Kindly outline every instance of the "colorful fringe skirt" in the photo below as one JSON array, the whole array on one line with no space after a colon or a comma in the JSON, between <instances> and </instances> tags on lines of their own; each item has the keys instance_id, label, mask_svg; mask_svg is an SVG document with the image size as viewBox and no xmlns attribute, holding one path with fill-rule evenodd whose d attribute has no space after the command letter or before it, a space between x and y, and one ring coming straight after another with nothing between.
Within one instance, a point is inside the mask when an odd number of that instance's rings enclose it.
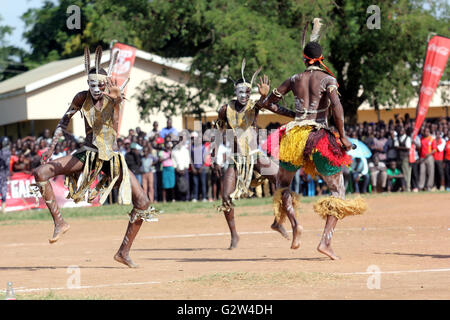
<instances>
[{"instance_id":1,"label":"colorful fringe skirt","mask_svg":"<svg viewBox=\"0 0 450 320\"><path fill-rule=\"evenodd\" d=\"M291 129L287 132L286 128L290 124L283 126L269 136L263 148L271 157L279 159L281 167L289 171L296 171L302 166L306 173L312 176L319 174L326 176L334 175L340 172L344 166L350 165L352 160L350 156L346 154L340 143L332 132L325 128L312 125L291 125Z\"/></svg>"}]
</instances>

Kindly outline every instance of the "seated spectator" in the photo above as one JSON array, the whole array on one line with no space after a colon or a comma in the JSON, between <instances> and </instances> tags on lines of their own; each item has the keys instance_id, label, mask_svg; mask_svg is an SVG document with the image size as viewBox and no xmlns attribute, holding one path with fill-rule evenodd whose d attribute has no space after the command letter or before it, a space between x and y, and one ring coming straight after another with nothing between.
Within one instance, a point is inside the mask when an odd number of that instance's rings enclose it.
<instances>
[{"instance_id":1,"label":"seated spectator","mask_svg":"<svg viewBox=\"0 0 450 320\"><path fill-rule=\"evenodd\" d=\"M42 139L43 140L40 140L39 144L39 148L38 152L39 156L42 156L48 149L48 144L46 140Z\"/></svg>"},{"instance_id":2,"label":"seated spectator","mask_svg":"<svg viewBox=\"0 0 450 320\"><path fill-rule=\"evenodd\" d=\"M45 141L47 145L50 145L52 142L52 138L51 131L49 129L45 129L42 136L38 137L37 142L38 143L42 142L40 141Z\"/></svg>"},{"instance_id":3,"label":"seated spectator","mask_svg":"<svg viewBox=\"0 0 450 320\"><path fill-rule=\"evenodd\" d=\"M35 144L30 154L30 170L32 170L40 166L41 162L41 157L38 153L39 149L39 145Z\"/></svg>"},{"instance_id":4,"label":"seated spectator","mask_svg":"<svg viewBox=\"0 0 450 320\"><path fill-rule=\"evenodd\" d=\"M384 162L380 161L378 155L374 155L373 158L372 162L369 163L369 169L371 180L372 190L376 192L382 192L386 186L387 178L387 174L386 172L387 168Z\"/></svg>"},{"instance_id":5,"label":"seated spectator","mask_svg":"<svg viewBox=\"0 0 450 320\"><path fill-rule=\"evenodd\" d=\"M11 154L10 159L10 172L13 172L13 167L15 162L18 161L19 158L17 154L17 150L15 146L13 144L10 149Z\"/></svg>"},{"instance_id":6,"label":"seated spectator","mask_svg":"<svg viewBox=\"0 0 450 320\"><path fill-rule=\"evenodd\" d=\"M24 154L21 154L18 158L18 160L14 162L12 172L14 173L23 172L29 174L31 174L30 164L30 160L26 158Z\"/></svg>"},{"instance_id":7,"label":"seated spectator","mask_svg":"<svg viewBox=\"0 0 450 320\"><path fill-rule=\"evenodd\" d=\"M51 160L55 160L62 157L66 156L66 154L62 149L61 144L57 144L55 147L55 150L53 154L50 159Z\"/></svg>"},{"instance_id":8,"label":"seated spectator","mask_svg":"<svg viewBox=\"0 0 450 320\"><path fill-rule=\"evenodd\" d=\"M386 171L387 175L387 190L388 192L405 191L406 189L406 183L404 177L404 176L401 171L397 168L397 164L396 161L389 161L389 166Z\"/></svg>"},{"instance_id":9,"label":"seated spectator","mask_svg":"<svg viewBox=\"0 0 450 320\"><path fill-rule=\"evenodd\" d=\"M351 163L352 172L352 176L354 184L355 193L367 193L367 189L369 184L369 167L366 158L354 158L352 164ZM362 186L360 190L360 185L362 182Z\"/></svg>"}]
</instances>

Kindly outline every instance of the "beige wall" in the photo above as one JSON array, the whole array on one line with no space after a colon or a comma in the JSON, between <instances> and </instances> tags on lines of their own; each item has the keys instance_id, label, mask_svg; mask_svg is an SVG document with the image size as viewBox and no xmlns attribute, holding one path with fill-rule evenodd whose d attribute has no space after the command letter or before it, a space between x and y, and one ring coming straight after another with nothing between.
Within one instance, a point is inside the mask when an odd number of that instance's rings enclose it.
<instances>
[{"instance_id":1,"label":"beige wall","mask_svg":"<svg viewBox=\"0 0 450 320\"><path fill-rule=\"evenodd\" d=\"M9 98L0 99L0 125L13 122L8 127L9 134L16 136L17 132L14 132L18 122L26 120L54 120L48 122L50 130L54 130L58 121L64 114L67 110L75 94L80 91L87 90L86 77L84 73L80 73L47 86L43 87L32 92ZM162 113L158 113L150 116L150 122L144 121L139 114L136 95L139 93L138 88L144 80L155 78L159 81L164 82L173 83L187 80L185 75L178 70L168 69L165 77L159 76L162 71L162 66L151 62L140 59L137 59L131 73L127 91L127 100L124 105L122 123L119 134L126 135L129 129L140 126L143 131L151 131L153 121L158 121L160 130L166 126L166 116ZM85 136L85 130L84 121L79 113L73 116L70 126L75 136ZM172 118L173 126L177 128L183 128L182 118L181 114ZM43 123L39 121L35 123Z\"/></svg>"},{"instance_id":2,"label":"beige wall","mask_svg":"<svg viewBox=\"0 0 450 320\"><path fill-rule=\"evenodd\" d=\"M155 78L157 81L172 84L187 80L186 76L180 71L167 68L164 72L167 72L165 76L160 76L163 70L163 66L156 64L152 62L140 59L136 59L135 64L130 75L130 81L127 88L127 100L124 105L122 122L119 134L122 135L127 135L130 128L135 129L138 125L143 131L147 132L152 129L152 124L154 121L158 121L160 130L166 126L166 115L161 112L149 115L150 121L146 121L142 119L139 113L137 96L139 92L138 88L143 85L144 82ZM172 117L172 123L175 128L183 128L182 114Z\"/></svg>"},{"instance_id":3,"label":"beige wall","mask_svg":"<svg viewBox=\"0 0 450 320\"><path fill-rule=\"evenodd\" d=\"M416 114L416 108L397 108L399 109L379 110L380 120L387 122L392 119L394 121L394 115L398 114L400 118L404 118L404 116L408 113L411 118L415 118ZM358 110L357 115L357 122L361 123L365 121L370 122L374 122L378 121L378 116L376 110ZM443 116L450 116L450 112L449 107L429 107L426 117L429 118L437 118Z\"/></svg>"},{"instance_id":4,"label":"beige wall","mask_svg":"<svg viewBox=\"0 0 450 320\"><path fill-rule=\"evenodd\" d=\"M23 121L27 118L27 112L26 105L27 101L25 93L19 95L10 97L8 98L0 99L0 126L3 125Z\"/></svg>"}]
</instances>

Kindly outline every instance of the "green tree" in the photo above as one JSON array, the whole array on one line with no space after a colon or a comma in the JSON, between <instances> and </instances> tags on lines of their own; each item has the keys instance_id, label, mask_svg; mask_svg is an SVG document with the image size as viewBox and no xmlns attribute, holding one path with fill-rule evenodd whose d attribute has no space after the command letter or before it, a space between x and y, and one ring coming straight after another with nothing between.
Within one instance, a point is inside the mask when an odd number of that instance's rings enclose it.
<instances>
[{"instance_id":1,"label":"green tree","mask_svg":"<svg viewBox=\"0 0 450 320\"><path fill-rule=\"evenodd\" d=\"M332 23L327 40L330 49L329 60L336 71L342 101L348 120L355 122L357 110L362 103L367 101L376 108L380 105L387 105L392 106L405 103L417 94L419 87L412 85L412 81L420 82L425 54L427 37L430 32L448 34L449 18L444 16L439 19L432 13L439 8L444 8L436 3L434 7L424 10L425 1L377 1L381 16L380 29L369 29L366 23L369 16L366 9L374 2L369 0L338 0L330 15Z\"/></svg>"},{"instance_id":2,"label":"green tree","mask_svg":"<svg viewBox=\"0 0 450 320\"><path fill-rule=\"evenodd\" d=\"M0 25L0 81L5 80L27 70L23 63L24 53L22 49L10 45L6 42L5 37L12 33L12 28L8 26L4 26ZM0 22L2 19L0 15Z\"/></svg>"},{"instance_id":3,"label":"green tree","mask_svg":"<svg viewBox=\"0 0 450 320\"><path fill-rule=\"evenodd\" d=\"M23 16L27 29L24 35L32 47L32 53L25 59L30 67L53 60L81 55L85 44L94 47L100 43L105 49L113 39L165 57L193 57L187 86L167 85L150 81L141 85L142 92L138 98L142 116L146 117L152 111L201 113L206 105L214 106L233 96L233 86L230 78L236 79L240 77L241 60L245 57L247 61L246 76L248 80L259 65L263 67L262 74L268 74L273 88L288 77L304 70L300 44L303 26L315 17L323 18L325 25L322 31L321 44L324 50L325 61L338 79L341 98L348 121L355 121L357 109L367 100L372 106L401 104L417 95L418 87L411 84L413 80L420 82L428 33L433 32L449 36L449 4L444 0L431 2L424 0L381 0L376 3L380 8L381 28L372 30L367 27L367 20L371 14L366 11L373 1L367 0L320 0L312 2L308 0L194 0L190 1L178 0L134 0L60 0L57 4L47 1L40 9L31 9ZM67 7L73 4L80 6L82 13L82 30L67 30ZM287 107L292 106L292 95L286 98ZM442 79L448 79L448 67ZM213 93L217 100L210 98Z\"/></svg>"}]
</instances>

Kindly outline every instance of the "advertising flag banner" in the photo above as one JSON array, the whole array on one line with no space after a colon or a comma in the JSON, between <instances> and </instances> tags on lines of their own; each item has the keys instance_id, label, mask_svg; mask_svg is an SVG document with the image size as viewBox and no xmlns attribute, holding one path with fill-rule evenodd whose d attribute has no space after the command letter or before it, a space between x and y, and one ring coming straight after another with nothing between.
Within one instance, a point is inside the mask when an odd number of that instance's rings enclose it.
<instances>
[{"instance_id":1,"label":"advertising flag banner","mask_svg":"<svg viewBox=\"0 0 450 320\"><path fill-rule=\"evenodd\" d=\"M112 79L117 81L119 88L130 76L131 70L134 65L136 54L136 48L120 43L116 43L111 51L111 57L113 57L116 51L119 51L117 61L112 72ZM123 115L123 106L125 102L123 102L120 111L118 130L120 131ZM125 88L124 92L126 96L127 87Z\"/></svg>"},{"instance_id":2,"label":"advertising flag banner","mask_svg":"<svg viewBox=\"0 0 450 320\"><path fill-rule=\"evenodd\" d=\"M414 141L419 131L426 116L431 100L441 78L446 66L450 51L450 38L439 36L433 36L428 43L426 56L424 65L421 85L415 125L413 133L412 141ZM410 163L415 162L415 146L413 142L410 150L409 159Z\"/></svg>"}]
</instances>

